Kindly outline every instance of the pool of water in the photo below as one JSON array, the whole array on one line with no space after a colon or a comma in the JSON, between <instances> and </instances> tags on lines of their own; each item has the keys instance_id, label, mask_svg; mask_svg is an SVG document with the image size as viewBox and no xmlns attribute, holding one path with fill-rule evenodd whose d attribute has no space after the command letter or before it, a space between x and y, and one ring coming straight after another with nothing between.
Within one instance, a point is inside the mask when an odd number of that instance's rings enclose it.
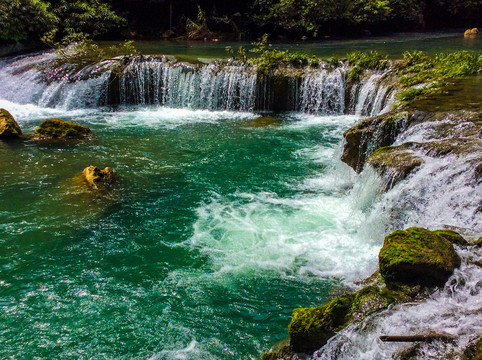
<instances>
[{"instance_id":1,"label":"pool of water","mask_svg":"<svg viewBox=\"0 0 482 360\"><path fill-rule=\"evenodd\" d=\"M376 185L354 191L351 171L337 160L342 132L358 121L355 116L321 117L287 113L270 122L259 121L257 114L172 109L155 107L64 111L11 103L1 100L0 107L9 109L26 133L32 133L42 119L53 116L86 124L96 135L91 141L75 143L39 143L28 141L0 142L0 348L3 358L57 358L244 359L257 358L275 342L286 337L292 308L319 305L349 282L373 271L383 235L375 226L370 233L360 231L366 221L366 206L373 198ZM119 185L104 195L80 187L72 179L88 165L112 166L120 175Z\"/></svg>"},{"instance_id":2,"label":"pool of water","mask_svg":"<svg viewBox=\"0 0 482 360\"><path fill-rule=\"evenodd\" d=\"M464 50L471 51L482 51L482 41L478 38L464 38L463 32L449 33L440 32L438 33L404 33L350 40L325 39L321 41L297 41L289 42L271 41L275 47L283 50L298 51L324 58L329 58L335 55L342 57L349 53L357 50L364 51L377 50L388 54L390 58L400 58L405 51L422 51L432 54L443 52ZM181 59L191 61L206 58L224 58L228 57L225 50L226 46L231 46L235 51L241 46L248 50L252 48L251 42L197 42L165 40L157 41L136 41L135 46L144 55L162 54L175 56ZM112 45L116 42L101 42L106 45Z\"/></svg>"}]
</instances>

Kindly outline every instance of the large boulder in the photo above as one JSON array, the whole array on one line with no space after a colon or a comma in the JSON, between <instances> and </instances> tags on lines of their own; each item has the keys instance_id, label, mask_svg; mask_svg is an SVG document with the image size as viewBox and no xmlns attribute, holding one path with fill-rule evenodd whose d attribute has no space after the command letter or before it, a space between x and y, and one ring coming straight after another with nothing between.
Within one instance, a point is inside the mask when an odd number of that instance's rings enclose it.
<instances>
[{"instance_id":1,"label":"large boulder","mask_svg":"<svg viewBox=\"0 0 482 360\"><path fill-rule=\"evenodd\" d=\"M411 284L432 285L441 285L445 283L456 267L460 266L461 261L454 248L451 242L444 237L434 232L421 228L413 228L405 230L398 230L387 236L384 241L384 244L379 254L379 263L380 273L388 285L395 282Z\"/></svg>"},{"instance_id":2,"label":"large boulder","mask_svg":"<svg viewBox=\"0 0 482 360\"><path fill-rule=\"evenodd\" d=\"M75 123L66 121L59 119L45 119L40 125L37 129L34 134L34 139L83 139L87 138L92 135L91 130L85 126Z\"/></svg>"},{"instance_id":3,"label":"large boulder","mask_svg":"<svg viewBox=\"0 0 482 360\"><path fill-rule=\"evenodd\" d=\"M0 139L10 139L19 138L22 134L21 130L19 126L13 117L8 111L4 109L0 109Z\"/></svg>"},{"instance_id":4,"label":"large boulder","mask_svg":"<svg viewBox=\"0 0 482 360\"><path fill-rule=\"evenodd\" d=\"M109 186L116 182L119 176L111 167L107 167L102 170L94 166L89 166L83 170L82 174L85 180L90 187L95 190L104 189Z\"/></svg>"}]
</instances>

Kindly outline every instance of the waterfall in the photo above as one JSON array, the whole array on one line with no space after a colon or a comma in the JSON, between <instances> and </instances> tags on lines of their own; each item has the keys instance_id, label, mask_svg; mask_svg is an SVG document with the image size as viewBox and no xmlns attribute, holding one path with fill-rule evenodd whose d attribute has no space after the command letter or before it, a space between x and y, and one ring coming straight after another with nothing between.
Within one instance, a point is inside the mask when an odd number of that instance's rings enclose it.
<instances>
[{"instance_id":1,"label":"waterfall","mask_svg":"<svg viewBox=\"0 0 482 360\"><path fill-rule=\"evenodd\" d=\"M389 106L393 104L394 100L393 92L390 92L388 87L384 82L384 74L375 73L361 79L361 81L353 85L351 90L349 110L359 116L375 116L388 110Z\"/></svg>"},{"instance_id":2,"label":"waterfall","mask_svg":"<svg viewBox=\"0 0 482 360\"><path fill-rule=\"evenodd\" d=\"M345 87L344 74L341 69L336 69L330 72L326 70L317 70L307 69L303 82L301 86L301 100L300 111L307 113L314 113L330 115L339 115L345 113Z\"/></svg>"},{"instance_id":3,"label":"waterfall","mask_svg":"<svg viewBox=\"0 0 482 360\"><path fill-rule=\"evenodd\" d=\"M472 339L482 331L482 310L480 300L482 293L482 270L480 266L482 259L482 248L473 245L468 247L456 246L456 250L462 260L462 264L447 281L444 288L437 291L424 302L399 305L369 317L362 322L353 324L337 334L322 348L313 354L312 359L351 359L379 359L400 358L400 352L411 348L409 344L384 343L379 340L379 335L402 335L425 334L430 332L447 333L457 337L456 342L446 344L439 342L421 344L417 350L420 358L440 359L457 358L453 353L461 353ZM386 233L414 226L421 226L433 230L444 228L466 229L464 235L473 242L482 232L482 219L480 215L482 199L482 183L474 170L482 157L482 149L479 138L466 137L464 141L474 141L474 147L460 154L431 155L430 151L416 150L417 155L425 160L418 170L379 197L371 209L368 223L384 226ZM397 137L395 145L409 142L450 141L454 133L473 127L472 123L465 123L460 119L449 120L438 122L417 124ZM381 213L388 214L389 222L385 224L379 224ZM368 167L361 173L362 177L374 172ZM453 126L454 131L443 131L448 125Z\"/></svg>"},{"instance_id":4,"label":"waterfall","mask_svg":"<svg viewBox=\"0 0 482 360\"><path fill-rule=\"evenodd\" d=\"M120 77L120 103L124 105L131 104L146 104L163 105L176 108L191 108L198 109L252 111L255 105L255 90L257 75L255 70L245 65L236 65L216 63L200 66L194 66L183 63L173 64L161 58L152 58L147 61L136 59L127 66Z\"/></svg>"},{"instance_id":5,"label":"waterfall","mask_svg":"<svg viewBox=\"0 0 482 360\"><path fill-rule=\"evenodd\" d=\"M172 61L165 57L134 57L126 66L116 61L105 61L59 78L57 69L50 69L48 76L39 70L39 65L46 66L55 56L52 52L0 61L1 98L18 103L33 104L42 107L69 109L90 108L107 105L148 105L195 109L242 111L299 111L310 114L329 115L355 114L362 116L374 116L389 109L394 100L394 94L385 83L383 74L370 74L357 83L347 87L347 69L308 68L270 74L260 73L254 65L225 62L214 62L210 64L191 64Z\"/></svg>"}]
</instances>

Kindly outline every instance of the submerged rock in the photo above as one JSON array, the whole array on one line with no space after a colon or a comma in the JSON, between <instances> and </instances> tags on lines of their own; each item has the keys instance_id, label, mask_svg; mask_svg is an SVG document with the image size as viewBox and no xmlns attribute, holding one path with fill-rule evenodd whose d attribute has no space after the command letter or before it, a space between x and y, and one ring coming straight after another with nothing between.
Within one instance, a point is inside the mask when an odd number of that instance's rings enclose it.
<instances>
[{"instance_id":1,"label":"submerged rock","mask_svg":"<svg viewBox=\"0 0 482 360\"><path fill-rule=\"evenodd\" d=\"M89 166L83 170L82 174L85 179L87 183L91 188L96 190L100 189L104 189L108 186L111 185L117 181L119 176L111 167L107 167L102 170L94 166Z\"/></svg>"},{"instance_id":2,"label":"submerged rock","mask_svg":"<svg viewBox=\"0 0 482 360\"><path fill-rule=\"evenodd\" d=\"M22 132L19 126L13 117L8 111L4 109L0 109L0 139L13 139L21 137Z\"/></svg>"},{"instance_id":3,"label":"submerged rock","mask_svg":"<svg viewBox=\"0 0 482 360\"><path fill-rule=\"evenodd\" d=\"M91 130L85 126L75 123L66 121L59 119L48 119L43 121L37 129L34 134L34 139L83 139L87 138L92 135Z\"/></svg>"},{"instance_id":4,"label":"submerged rock","mask_svg":"<svg viewBox=\"0 0 482 360\"><path fill-rule=\"evenodd\" d=\"M411 284L434 285L442 285L449 277L453 272L456 267L460 266L461 261L454 249L453 245L444 237L434 232L421 228L412 228L405 230L398 230L389 235L385 239L384 244L379 254L379 263L380 273L388 285L394 282L398 282Z\"/></svg>"}]
</instances>

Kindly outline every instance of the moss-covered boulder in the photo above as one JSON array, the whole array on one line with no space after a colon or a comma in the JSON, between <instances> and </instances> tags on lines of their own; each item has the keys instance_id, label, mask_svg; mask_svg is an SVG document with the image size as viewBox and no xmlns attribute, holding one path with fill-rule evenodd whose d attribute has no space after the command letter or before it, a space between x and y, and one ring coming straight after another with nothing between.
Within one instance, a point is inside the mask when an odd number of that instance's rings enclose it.
<instances>
[{"instance_id":1,"label":"moss-covered boulder","mask_svg":"<svg viewBox=\"0 0 482 360\"><path fill-rule=\"evenodd\" d=\"M95 190L104 189L109 186L115 183L118 179L119 175L111 168L107 167L102 170L94 166L89 166L83 170L82 174L85 180L90 187Z\"/></svg>"},{"instance_id":2,"label":"moss-covered boulder","mask_svg":"<svg viewBox=\"0 0 482 360\"><path fill-rule=\"evenodd\" d=\"M326 305L315 308L299 308L294 310L292 320L288 327L290 338L290 349L294 352L301 352L310 353L320 348L334 335L353 321L361 321L367 316L375 312L386 308L400 297L400 295L392 291L374 286L368 286L355 293L349 293L341 295Z\"/></svg>"},{"instance_id":3,"label":"moss-covered boulder","mask_svg":"<svg viewBox=\"0 0 482 360\"><path fill-rule=\"evenodd\" d=\"M0 139L10 139L19 138L22 134L21 130L19 126L13 117L8 111L4 109L0 109Z\"/></svg>"},{"instance_id":4,"label":"moss-covered boulder","mask_svg":"<svg viewBox=\"0 0 482 360\"><path fill-rule=\"evenodd\" d=\"M387 236L384 241L384 244L379 254L379 263L380 273L388 285L393 282L398 282L411 284L434 285L442 285L459 265L461 261L450 241L434 232L421 228L411 228L406 230L398 230Z\"/></svg>"},{"instance_id":5,"label":"moss-covered boulder","mask_svg":"<svg viewBox=\"0 0 482 360\"><path fill-rule=\"evenodd\" d=\"M43 121L37 129L34 134L34 139L83 139L87 138L92 135L91 131L88 127L75 123L66 121L59 119L48 119Z\"/></svg>"}]
</instances>

